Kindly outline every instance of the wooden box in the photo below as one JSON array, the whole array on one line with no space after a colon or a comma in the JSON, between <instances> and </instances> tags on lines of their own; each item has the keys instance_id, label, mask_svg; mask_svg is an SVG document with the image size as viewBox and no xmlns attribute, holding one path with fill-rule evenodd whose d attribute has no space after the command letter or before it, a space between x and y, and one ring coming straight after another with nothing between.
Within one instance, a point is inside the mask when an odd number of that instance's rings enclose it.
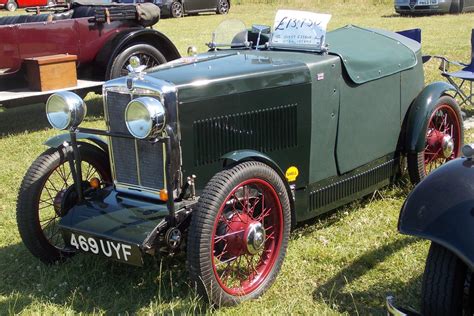
<instances>
[{"instance_id":1,"label":"wooden box","mask_svg":"<svg viewBox=\"0 0 474 316\"><path fill-rule=\"evenodd\" d=\"M24 60L26 66L29 89L37 91L45 91L73 87L77 85L77 78L76 65L77 55L60 54L58 55L52 55L32 58L28 58Z\"/></svg>"}]
</instances>

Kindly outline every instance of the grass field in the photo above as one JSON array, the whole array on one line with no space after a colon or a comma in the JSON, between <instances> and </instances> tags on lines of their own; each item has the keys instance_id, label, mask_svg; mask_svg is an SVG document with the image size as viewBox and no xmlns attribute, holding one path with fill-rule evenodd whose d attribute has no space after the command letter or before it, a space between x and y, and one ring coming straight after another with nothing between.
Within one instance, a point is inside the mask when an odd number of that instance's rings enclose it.
<instances>
[{"instance_id":1,"label":"grass field","mask_svg":"<svg viewBox=\"0 0 474 316\"><path fill-rule=\"evenodd\" d=\"M273 287L261 298L236 307L213 310L202 303L188 285L183 256L168 258L143 269L121 265L92 256L78 255L63 265L45 266L32 257L22 244L16 227L15 212L17 190L24 173L33 160L45 149L41 142L56 134L46 122L43 105L33 105L13 110L0 110L0 217L0 315L21 313L30 314L107 314L154 314L213 313L225 315L270 314L298 314L337 315L341 314L380 315L384 313L384 298L391 293L404 305L417 308L424 263L428 247L427 242L398 234L396 229L399 210L411 187L407 182L388 188L330 214L299 227L292 234L287 256L281 273ZM232 6L230 16L223 17L212 14L188 17L176 20L164 19L155 27L170 37L184 55L189 45L195 45L203 52L213 29L225 18L242 19L248 26L253 23L271 24L277 8L302 8L333 14L330 30L348 24L397 30L419 27L423 29L423 46L425 54L445 55L453 59L467 61L470 57L470 31L474 24L474 14L412 18L401 18L394 14L392 4L381 1L351 1L301 0L283 1L281 6L271 0L260 3L246 3L257 1L239 0L248 4ZM90 113L84 127L104 127L100 97L88 95ZM441 80L435 62L425 65L427 82ZM474 132L466 131L467 140L474 140Z\"/></svg>"}]
</instances>

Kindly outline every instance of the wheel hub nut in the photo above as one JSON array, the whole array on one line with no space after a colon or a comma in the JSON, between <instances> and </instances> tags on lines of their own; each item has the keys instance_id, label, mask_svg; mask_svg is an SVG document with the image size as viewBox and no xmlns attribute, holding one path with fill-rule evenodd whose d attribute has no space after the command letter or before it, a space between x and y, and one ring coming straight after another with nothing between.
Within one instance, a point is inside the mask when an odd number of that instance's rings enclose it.
<instances>
[{"instance_id":1,"label":"wheel hub nut","mask_svg":"<svg viewBox=\"0 0 474 316\"><path fill-rule=\"evenodd\" d=\"M252 222L248 227L246 236L247 250L252 255L257 253L263 248L265 241L266 237L265 230L260 222Z\"/></svg>"},{"instance_id":2,"label":"wheel hub nut","mask_svg":"<svg viewBox=\"0 0 474 316\"><path fill-rule=\"evenodd\" d=\"M449 135L444 135L442 141L442 147L443 155L445 158L449 158L452 154L454 150L454 143L453 138Z\"/></svg>"}]
</instances>

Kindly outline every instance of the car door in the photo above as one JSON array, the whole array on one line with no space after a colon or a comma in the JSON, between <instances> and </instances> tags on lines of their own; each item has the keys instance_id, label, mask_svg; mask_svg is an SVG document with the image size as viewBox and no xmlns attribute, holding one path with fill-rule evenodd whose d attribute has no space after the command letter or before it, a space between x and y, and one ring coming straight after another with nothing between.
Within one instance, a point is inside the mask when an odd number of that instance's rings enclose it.
<instances>
[{"instance_id":1,"label":"car door","mask_svg":"<svg viewBox=\"0 0 474 316\"><path fill-rule=\"evenodd\" d=\"M183 0L184 7L186 12L193 11L198 11L203 10L216 8L217 6L217 0Z\"/></svg>"},{"instance_id":2,"label":"car door","mask_svg":"<svg viewBox=\"0 0 474 316\"><path fill-rule=\"evenodd\" d=\"M5 25L0 27L0 36L1 40L0 51L0 77L4 74L9 74L17 72L21 66L21 61L19 53L17 33L18 25Z\"/></svg>"}]
</instances>

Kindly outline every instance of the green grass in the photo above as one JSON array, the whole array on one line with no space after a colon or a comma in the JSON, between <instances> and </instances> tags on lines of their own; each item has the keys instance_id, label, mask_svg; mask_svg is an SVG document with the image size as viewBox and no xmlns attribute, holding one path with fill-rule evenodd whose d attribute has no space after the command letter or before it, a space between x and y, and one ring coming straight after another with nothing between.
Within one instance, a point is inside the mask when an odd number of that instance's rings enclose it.
<instances>
[{"instance_id":1,"label":"green grass","mask_svg":"<svg viewBox=\"0 0 474 316\"><path fill-rule=\"evenodd\" d=\"M45 149L41 142L58 133L49 128L42 105L32 105L16 109L0 110L0 212L0 315L22 313L28 314L123 313L153 314L214 313L227 315L258 314L310 314L327 315L350 314L383 314L385 296L392 293L403 305L417 308L424 263L428 247L427 242L398 234L396 229L399 210L411 186L407 184L391 187L304 225L293 232L282 271L274 285L262 298L231 308L211 310L196 297L193 289L188 286L183 256L168 258L142 269L122 265L89 255L79 255L63 265L45 266L32 257L22 244L16 228L15 209L17 190L25 171L34 159ZM233 6L228 17L211 14L174 20L164 19L155 27L170 37L184 55L189 45L195 45L203 52L213 29L225 18L240 18L248 25L254 23L271 24L277 8L302 8L334 14L330 29L349 24L398 30L419 27L423 29L423 46L425 54L445 55L454 59L467 61L470 56L470 31L474 14L437 16L416 18L402 18L395 15L391 4L369 5L383 1L313 1L293 0L279 5L271 1ZM88 95L90 113L84 127L104 127L100 97ZM425 65L427 82L441 80L435 62ZM468 140L474 140L474 132L466 131Z\"/></svg>"}]
</instances>

